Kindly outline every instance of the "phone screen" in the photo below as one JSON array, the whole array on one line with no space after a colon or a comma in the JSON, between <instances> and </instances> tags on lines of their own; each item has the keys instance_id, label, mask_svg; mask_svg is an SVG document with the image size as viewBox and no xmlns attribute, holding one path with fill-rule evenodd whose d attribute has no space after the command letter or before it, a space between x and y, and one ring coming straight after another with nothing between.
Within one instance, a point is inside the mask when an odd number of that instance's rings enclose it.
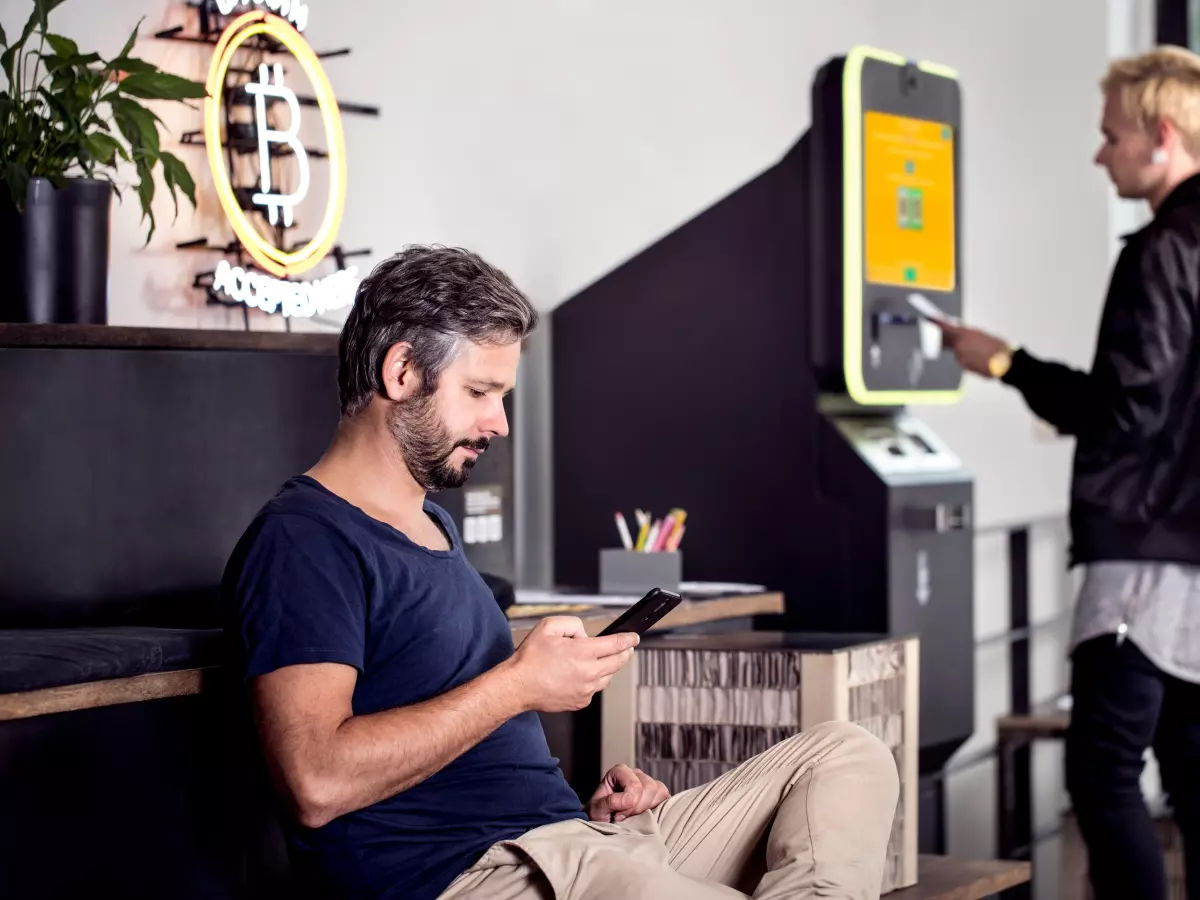
<instances>
[{"instance_id":1,"label":"phone screen","mask_svg":"<svg viewBox=\"0 0 1200 900\"><path fill-rule=\"evenodd\" d=\"M601 632L600 636L617 633L633 632L641 635L645 633L680 603L682 599L679 594L655 588L622 614Z\"/></svg>"}]
</instances>

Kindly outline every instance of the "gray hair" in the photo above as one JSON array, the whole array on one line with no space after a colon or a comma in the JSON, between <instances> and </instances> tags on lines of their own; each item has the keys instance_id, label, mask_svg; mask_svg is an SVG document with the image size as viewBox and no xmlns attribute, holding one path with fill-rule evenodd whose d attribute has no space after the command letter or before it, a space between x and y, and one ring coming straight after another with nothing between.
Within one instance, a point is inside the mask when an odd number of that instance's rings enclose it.
<instances>
[{"instance_id":1,"label":"gray hair","mask_svg":"<svg viewBox=\"0 0 1200 900\"><path fill-rule=\"evenodd\" d=\"M464 338L479 343L507 343L525 338L537 325L538 313L505 273L483 261L478 255L459 248L414 245L379 263L359 286L353 306L341 332L339 344L339 391L342 416L355 416L369 405L372 397L383 393L382 364L389 349L397 343L407 342L412 346L411 361L421 379L423 393L432 393L443 371L450 364Z\"/></svg>"}]
</instances>

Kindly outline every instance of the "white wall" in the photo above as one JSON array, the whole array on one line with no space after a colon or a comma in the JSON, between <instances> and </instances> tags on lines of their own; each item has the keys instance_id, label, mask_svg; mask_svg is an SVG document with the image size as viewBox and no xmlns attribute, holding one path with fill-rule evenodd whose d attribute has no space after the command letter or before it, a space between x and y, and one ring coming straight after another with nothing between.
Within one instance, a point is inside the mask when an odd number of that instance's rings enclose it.
<instances>
[{"instance_id":1,"label":"white wall","mask_svg":"<svg viewBox=\"0 0 1200 900\"><path fill-rule=\"evenodd\" d=\"M810 79L816 66L856 42L870 43L958 68L965 94L964 271L968 319L1039 351L1080 365L1088 362L1111 254L1111 221L1128 215L1112 204L1104 178L1089 164L1098 142L1099 80L1110 50L1109 33L1123 24L1134 43L1139 0L1112 0L1110 15L1093 0L1018 0L988 4L946 0L653 0L531 0L416 3L399 0L311 0L309 38L318 49L352 45L354 56L327 62L327 71L342 98L383 107L381 119L345 118L351 176L342 243L375 248L374 260L410 241L469 245L508 270L542 308L549 309L777 160L807 126ZM922 411L977 475L977 522L983 526L1065 511L1070 445L1039 435L1017 396L999 386L971 380L962 404ZM174 240L205 233L227 240L215 204L206 194L197 217L188 212L142 251L135 201L129 197L114 216L110 320L116 324L240 327L240 316L202 307L188 285L196 261L171 249ZM521 397L522 562L530 580L549 579L548 374L545 338L535 341ZM52 15L57 27L87 46L115 52L135 18L146 15L146 33L183 20L183 6L156 0L70 1ZM993 771L986 766L950 782L951 850L983 857L993 852ZM1006 566L999 538L980 537L977 556L976 613L980 635L1006 627ZM1035 532L1035 615L1051 615L1068 603L1061 528ZM994 716L1006 702L1003 652L990 650L979 659L978 747L991 741ZM145 41L139 51L181 73L204 76L206 49ZM1046 695L1063 681L1060 644L1038 649L1035 694ZM1052 758L1038 778L1051 819L1060 800ZM24 16L25 2L4 0L0 22L11 36ZM203 192L208 181L200 151L183 149ZM172 110L169 123L194 128L197 114ZM169 222L170 203L159 202L160 221ZM257 313L253 327L279 327Z\"/></svg>"}]
</instances>

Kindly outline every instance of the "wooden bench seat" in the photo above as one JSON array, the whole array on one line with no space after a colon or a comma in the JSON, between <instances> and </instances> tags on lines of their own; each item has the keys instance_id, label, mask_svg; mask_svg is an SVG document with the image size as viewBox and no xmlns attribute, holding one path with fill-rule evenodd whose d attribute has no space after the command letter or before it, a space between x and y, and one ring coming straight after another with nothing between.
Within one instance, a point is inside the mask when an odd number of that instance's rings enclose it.
<instances>
[{"instance_id":1,"label":"wooden bench seat","mask_svg":"<svg viewBox=\"0 0 1200 900\"><path fill-rule=\"evenodd\" d=\"M1031 878L1031 864L1026 862L990 860L974 861L959 860L943 856L921 855L918 862L918 884L886 895L889 900L978 900L1029 882Z\"/></svg>"}]
</instances>

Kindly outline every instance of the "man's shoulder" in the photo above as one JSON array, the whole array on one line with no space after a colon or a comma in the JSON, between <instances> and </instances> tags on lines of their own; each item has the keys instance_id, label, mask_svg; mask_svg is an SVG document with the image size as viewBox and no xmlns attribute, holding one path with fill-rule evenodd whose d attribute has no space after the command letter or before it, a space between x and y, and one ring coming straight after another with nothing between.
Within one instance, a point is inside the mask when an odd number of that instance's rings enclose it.
<instances>
[{"instance_id":1,"label":"man's shoulder","mask_svg":"<svg viewBox=\"0 0 1200 900\"><path fill-rule=\"evenodd\" d=\"M343 501L323 489L310 479L301 476L289 480L258 510L248 532L255 532L257 536L281 537L290 533L303 532L309 534L327 533L331 535L345 533L349 523Z\"/></svg>"},{"instance_id":2,"label":"man's shoulder","mask_svg":"<svg viewBox=\"0 0 1200 900\"><path fill-rule=\"evenodd\" d=\"M258 514L262 518L278 519L292 517L306 518L322 522L337 522L344 515L347 505L343 500L330 492L308 476L297 476L284 483L275 494L263 505Z\"/></svg>"},{"instance_id":3,"label":"man's shoulder","mask_svg":"<svg viewBox=\"0 0 1200 900\"><path fill-rule=\"evenodd\" d=\"M229 570L239 570L253 559L289 552L318 557L332 554L355 558L360 539L355 533L353 519L343 507L344 503L308 479L294 478L285 483L258 511L239 539L229 562Z\"/></svg>"},{"instance_id":4,"label":"man's shoulder","mask_svg":"<svg viewBox=\"0 0 1200 900\"><path fill-rule=\"evenodd\" d=\"M1156 217L1139 230L1127 236L1125 251L1129 254L1139 257L1167 254L1176 255L1180 253L1200 254L1200 204L1190 203L1177 206Z\"/></svg>"},{"instance_id":5,"label":"man's shoulder","mask_svg":"<svg viewBox=\"0 0 1200 900\"><path fill-rule=\"evenodd\" d=\"M1149 294L1159 299L1158 308L1164 303L1175 304L1181 313L1193 314L1200 305L1200 211L1193 204L1176 208L1157 218L1140 231L1128 236L1110 286L1109 301L1117 300L1117 308L1142 314L1153 307L1142 302ZM1137 300L1132 306L1126 301Z\"/></svg>"}]
</instances>

